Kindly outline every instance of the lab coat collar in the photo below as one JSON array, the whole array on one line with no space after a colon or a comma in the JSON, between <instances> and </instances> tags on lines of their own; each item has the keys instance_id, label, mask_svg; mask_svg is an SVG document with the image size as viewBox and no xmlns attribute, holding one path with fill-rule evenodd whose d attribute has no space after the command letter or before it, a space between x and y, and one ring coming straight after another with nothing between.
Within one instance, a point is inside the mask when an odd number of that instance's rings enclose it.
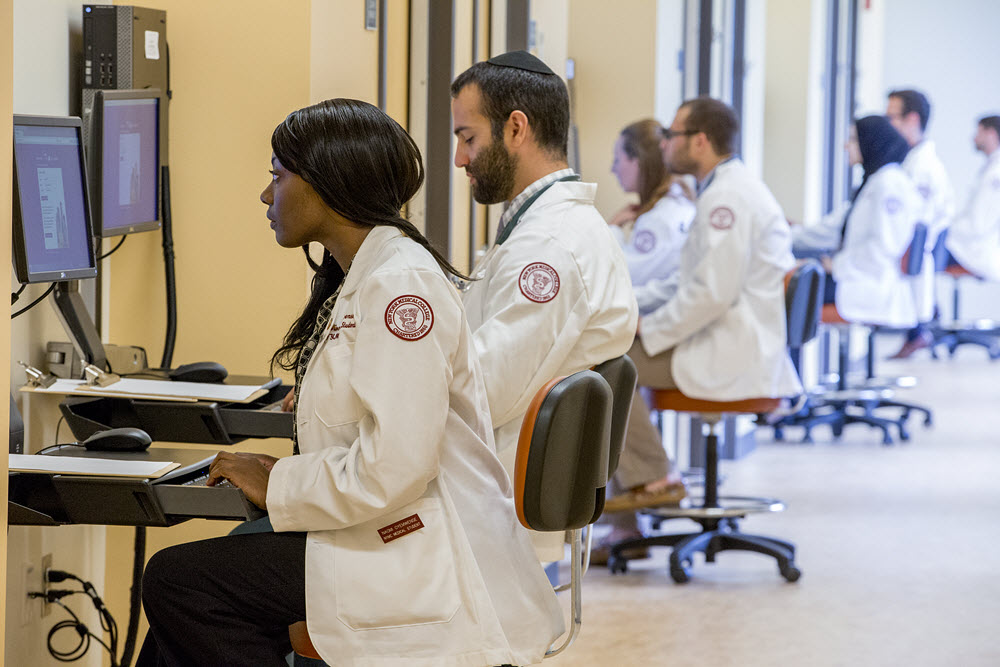
<instances>
[{"instance_id":1,"label":"lab coat collar","mask_svg":"<svg viewBox=\"0 0 1000 667\"><path fill-rule=\"evenodd\" d=\"M344 297L354 292L365 277L369 274L373 267L372 263L379 255L383 247L392 240L404 235L399 229L388 225L380 225L373 228L362 243L349 268L339 296Z\"/></svg>"},{"instance_id":2,"label":"lab coat collar","mask_svg":"<svg viewBox=\"0 0 1000 667\"><path fill-rule=\"evenodd\" d=\"M696 196L699 196L706 190L713 180L718 170L727 164L736 162L737 163L741 161L736 155L730 155L719 162L706 177L703 181L696 183Z\"/></svg>"}]
</instances>

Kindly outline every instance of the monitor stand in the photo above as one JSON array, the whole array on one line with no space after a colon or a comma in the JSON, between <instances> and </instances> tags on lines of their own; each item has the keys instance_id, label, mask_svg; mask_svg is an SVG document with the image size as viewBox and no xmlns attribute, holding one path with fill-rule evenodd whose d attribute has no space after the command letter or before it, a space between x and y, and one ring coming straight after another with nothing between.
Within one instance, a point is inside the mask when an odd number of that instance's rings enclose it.
<instances>
[{"instance_id":1,"label":"monitor stand","mask_svg":"<svg viewBox=\"0 0 1000 667\"><path fill-rule=\"evenodd\" d=\"M80 293L80 281L64 281L55 284L53 295L56 312L67 334L85 362L96 366L102 370L107 370L107 358L100 336Z\"/></svg>"}]
</instances>

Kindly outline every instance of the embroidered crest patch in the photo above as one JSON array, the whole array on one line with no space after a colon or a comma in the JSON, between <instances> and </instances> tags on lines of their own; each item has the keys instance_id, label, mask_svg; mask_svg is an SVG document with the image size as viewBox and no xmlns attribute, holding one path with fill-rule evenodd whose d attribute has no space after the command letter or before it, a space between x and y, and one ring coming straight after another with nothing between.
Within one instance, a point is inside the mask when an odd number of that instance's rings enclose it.
<instances>
[{"instance_id":1,"label":"embroidered crest patch","mask_svg":"<svg viewBox=\"0 0 1000 667\"><path fill-rule=\"evenodd\" d=\"M735 221L735 216L732 210L728 207L722 206L712 210L709 216L709 222L712 227L719 230L727 230L732 227Z\"/></svg>"},{"instance_id":2,"label":"embroidered crest patch","mask_svg":"<svg viewBox=\"0 0 1000 667\"><path fill-rule=\"evenodd\" d=\"M550 266L540 261L526 266L521 273L519 279L519 286L522 293L528 299L537 303L544 303L550 301L557 295L560 285L560 280L556 271Z\"/></svg>"},{"instance_id":3,"label":"embroidered crest patch","mask_svg":"<svg viewBox=\"0 0 1000 667\"><path fill-rule=\"evenodd\" d=\"M635 234L633 241L634 245L639 252L644 254L652 251L656 245L656 237L650 230L641 230Z\"/></svg>"},{"instance_id":4,"label":"embroidered crest patch","mask_svg":"<svg viewBox=\"0 0 1000 667\"><path fill-rule=\"evenodd\" d=\"M396 298L388 306L385 312L385 324L392 333L403 340L412 341L418 340L426 336L432 328L434 319L433 312L428 302L419 296L411 295L405 295Z\"/></svg>"},{"instance_id":5,"label":"embroidered crest patch","mask_svg":"<svg viewBox=\"0 0 1000 667\"><path fill-rule=\"evenodd\" d=\"M902 202L897 198L893 197L889 197L884 200L884 205L885 209L888 214L893 215L900 211L902 207Z\"/></svg>"}]
</instances>

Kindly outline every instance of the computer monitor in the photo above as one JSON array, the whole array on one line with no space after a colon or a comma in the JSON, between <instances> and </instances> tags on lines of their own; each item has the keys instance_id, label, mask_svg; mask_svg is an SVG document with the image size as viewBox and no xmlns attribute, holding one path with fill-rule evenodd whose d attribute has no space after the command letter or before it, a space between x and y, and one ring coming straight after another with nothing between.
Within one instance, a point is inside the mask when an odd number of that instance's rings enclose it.
<instances>
[{"instance_id":1,"label":"computer monitor","mask_svg":"<svg viewBox=\"0 0 1000 667\"><path fill-rule=\"evenodd\" d=\"M81 120L74 117L51 117L14 115L13 261L16 275L21 283L54 282L96 277L97 272L92 234L92 224L83 148Z\"/></svg>"},{"instance_id":2,"label":"computer monitor","mask_svg":"<svg viewBox=\"0 0 1000 667\"><path fill-rule=\"evenodd\" d=\"M91 176L96 236L107 237L157 229L160 225L160 155L163 106L161 92L156 89L137 90L97 90L94 100L88 157L91 165Z\"/></svg>"}]
</instances>

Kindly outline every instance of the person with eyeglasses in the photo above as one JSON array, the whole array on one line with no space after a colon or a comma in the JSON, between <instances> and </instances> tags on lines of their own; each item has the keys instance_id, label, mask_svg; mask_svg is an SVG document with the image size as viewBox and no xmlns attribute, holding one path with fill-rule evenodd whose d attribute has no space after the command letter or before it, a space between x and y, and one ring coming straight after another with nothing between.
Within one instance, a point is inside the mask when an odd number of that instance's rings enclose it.
<instances>
[{"instance_id":1,"label":"person with eyeglasses","mask_svg":"<svg viewBox=\"0 0 1000 667\"><path fill-rule=\"evenodd\" d=\"M639 385L662 389L676 389L693 398L720 401L733 401L756 397L788 397L803 390L786 349L784 274L794 266L789 229L781 208L763 181L751 174L735 153L740 124L733 109L719 100L701 97L683 102L669 128L670 158L674 171L693 175L697 184L696 215L682 253L680 266L669 286L664 286L662 300L640 317L638 335L629 353L637 365ZM640 401L631 418L637 423L624 447L648 447L661 441L644 404ZM643 506L643 495L638 493L633 506Z\"/></svg>"}]
</instances>

